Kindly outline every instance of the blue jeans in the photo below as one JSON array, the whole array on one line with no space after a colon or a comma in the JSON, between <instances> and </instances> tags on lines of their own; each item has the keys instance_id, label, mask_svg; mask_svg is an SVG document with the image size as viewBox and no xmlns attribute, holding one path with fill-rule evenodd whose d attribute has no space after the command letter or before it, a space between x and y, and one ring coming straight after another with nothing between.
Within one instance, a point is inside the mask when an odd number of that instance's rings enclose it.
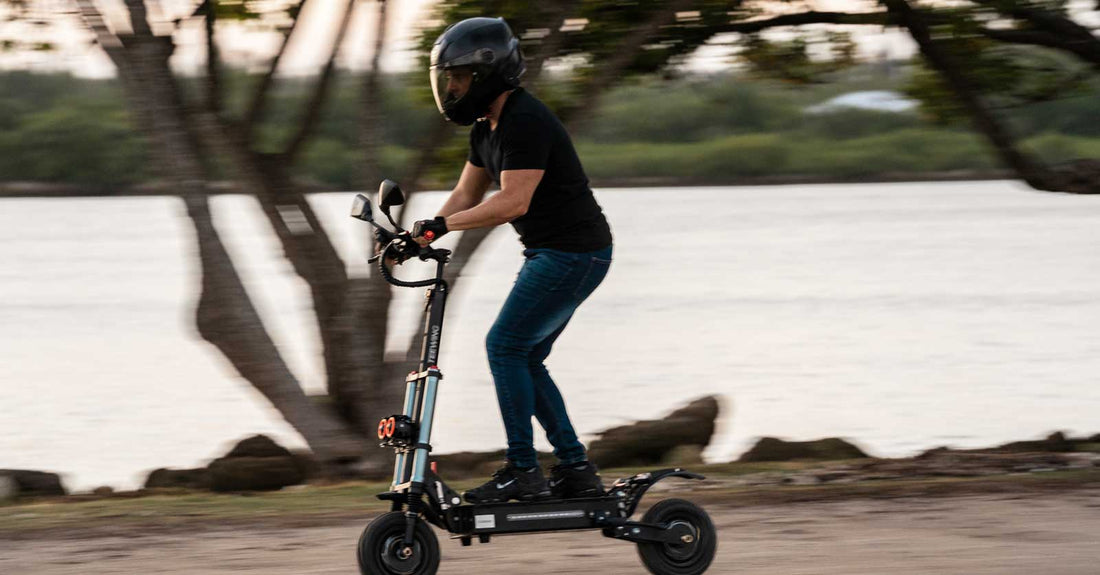
<instances>
[{"instance_id":1,"label":"blue jeans","mask_svg":"<svg viewBox=\"0 0 1100 575\"><path fill-rule=\"evenodd\" d=\"M528 249L524 251L525 260L515 283L486 339L487 354L508 439L507 457L515 465L526 468L537 465L537 455L533 443L532 415L542 425L558 459L565 465L586 460L585 448L578 439L568 416L563 398L544 364L553 344L568 323L577 308L599 285L607 273L611 262L612 250L611 246L595 252L572 253L549 249Z\"/></svg>"}]
</instances>

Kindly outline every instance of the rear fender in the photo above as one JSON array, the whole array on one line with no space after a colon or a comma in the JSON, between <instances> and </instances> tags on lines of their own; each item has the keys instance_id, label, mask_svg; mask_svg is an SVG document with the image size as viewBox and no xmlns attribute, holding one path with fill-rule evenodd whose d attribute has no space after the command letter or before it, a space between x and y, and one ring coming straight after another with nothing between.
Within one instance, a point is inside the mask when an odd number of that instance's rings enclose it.
<instances>
[{"instance_id":1,"label":"rear fender","mask_svg":"<svg viewBox=\"0 0 1100 575\"><path fill-rule=\"evenodd\" d=\"M662 480L671 477L676 477L695 480L705 480L703 475L692 473L680 468L667 468L659 470L638 474L631 477L617 480L609 489L609 494L619 497L623 500L622 509L623 513L622 517L630 517L635 511L643 496L653 485Z\"/></svg>"}]
</instances>

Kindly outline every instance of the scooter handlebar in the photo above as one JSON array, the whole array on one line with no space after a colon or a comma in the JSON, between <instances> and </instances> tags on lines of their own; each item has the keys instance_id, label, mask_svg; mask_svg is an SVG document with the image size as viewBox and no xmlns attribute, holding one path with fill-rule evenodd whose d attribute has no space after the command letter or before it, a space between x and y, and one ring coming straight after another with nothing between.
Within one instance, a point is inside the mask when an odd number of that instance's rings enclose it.
<instances>
[{"instance_id":1,"label":"scooter handlebar","mask_svg":"<svg viewBox=\"0 0 1100 575\"><path fill-rule=\"evenodd\" d=\"M408 232L396 234L386 231L384 233L392 238L379 253L368 260L369 264L377 260L380 273L387 282L398 287L427 287L442 281L440 277L410 282L398 279L393 274L387 261L392 259L398 265L415 256L423 261L430 259L445 262L450 253L449 250L433 248L429 246L423 247L413 240Z\"/></svg>"}]
</instances>

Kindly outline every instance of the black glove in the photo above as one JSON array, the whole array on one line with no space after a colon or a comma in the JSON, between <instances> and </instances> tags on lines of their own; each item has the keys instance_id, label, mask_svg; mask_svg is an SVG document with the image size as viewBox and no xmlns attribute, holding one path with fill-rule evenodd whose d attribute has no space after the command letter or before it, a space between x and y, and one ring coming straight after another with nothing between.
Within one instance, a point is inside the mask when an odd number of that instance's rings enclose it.
<instances>
[{"instance_id":1,"label":"black glove","mask_svg":"<svg viewBox=\"0 0 1100 575\"><path fill-rule=\"evenodd\" d=\"M415 222L413 226L412 233L413 238L423 237L431 242L446 234L448 230L444 216L438 216L431 220L420 220Z\"/></svg>"}]
</instances>

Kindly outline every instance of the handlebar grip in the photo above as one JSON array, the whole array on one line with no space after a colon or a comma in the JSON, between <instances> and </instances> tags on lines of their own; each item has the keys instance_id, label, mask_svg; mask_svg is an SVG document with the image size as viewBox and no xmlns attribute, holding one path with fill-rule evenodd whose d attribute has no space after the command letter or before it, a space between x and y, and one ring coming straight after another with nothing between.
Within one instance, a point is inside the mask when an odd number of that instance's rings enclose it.
<instances>
[{"instance_id":1,"label":"handlebar grip","mask_svg":"<svg viewBox=\"0 0 1100 575\"><path fill-rule=\"evenodd\" d=\"M430 279L411 282L407 282L399 279L393 276L392 273L386 265L384 258L379 258L378 267L383 278L390 284L400 287L425 287L433 285L437 283L437 279Z\"/></svg>"}]
</instances>

